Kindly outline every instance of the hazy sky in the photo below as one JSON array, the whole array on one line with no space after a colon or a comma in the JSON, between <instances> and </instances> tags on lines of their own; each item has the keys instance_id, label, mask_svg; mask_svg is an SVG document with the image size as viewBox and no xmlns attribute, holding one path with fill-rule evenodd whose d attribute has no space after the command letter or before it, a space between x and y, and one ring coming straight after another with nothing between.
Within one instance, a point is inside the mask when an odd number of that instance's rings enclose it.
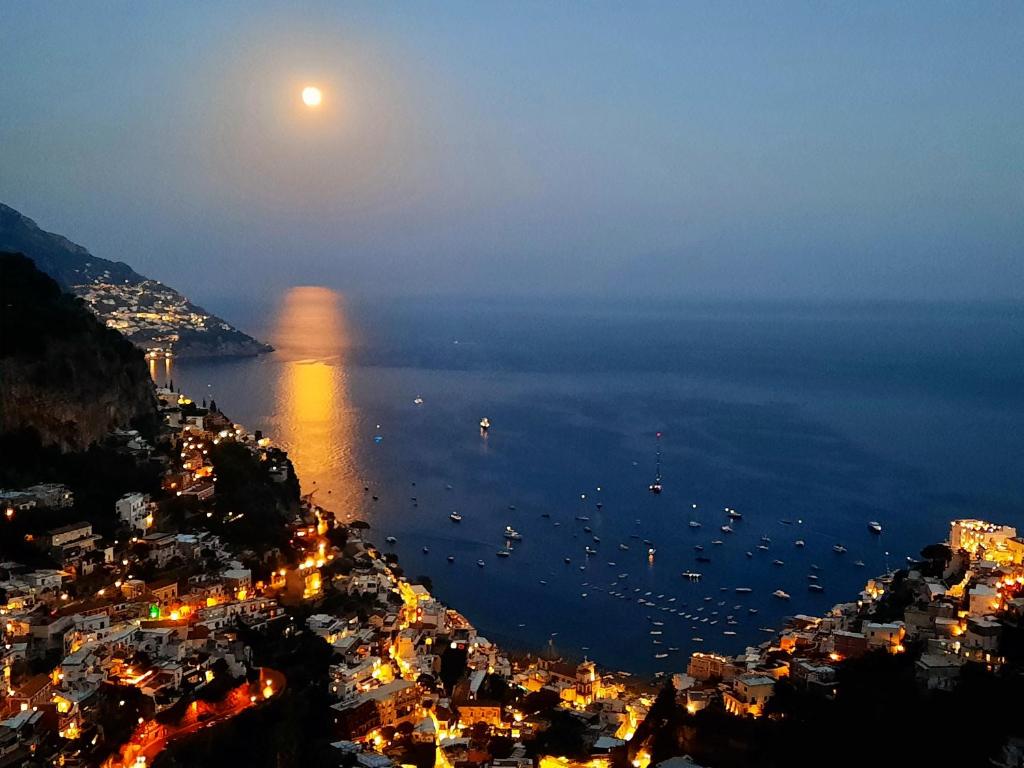
<instances>
[{"instance_id":1,"label":"hazy sky","mask_svg":"<svg viewBox=\"0 0 1024 768\"><path fill-rule=\"evenodd\" d=\"M303 283L324 283L357 293L536 293L764 297L1024 297L1024 2L603 3L599 2L325 3L0 2L0 199L107 258L120 259L201 299ZM298 94L307 82L323 87L325 104L316 112L303 107Z\"/></svg>"}]
</instances>

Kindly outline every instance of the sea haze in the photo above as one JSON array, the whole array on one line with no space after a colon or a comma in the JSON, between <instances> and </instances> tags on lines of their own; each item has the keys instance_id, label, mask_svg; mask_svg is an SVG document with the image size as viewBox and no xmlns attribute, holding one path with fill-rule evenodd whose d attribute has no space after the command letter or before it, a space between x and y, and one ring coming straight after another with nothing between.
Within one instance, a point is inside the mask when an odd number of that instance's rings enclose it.
<instances>
[{"instance_id":1,"label":"sea haze","mask_svg":"<svg viewBox=\"0 0 1024 768\"><path fill-rule=\"evenodd\" d=\"M438 596L462 612L488 637L514 648L541 648L551 641L560 652L639 673L679 670L692 649L740 651L792 613L821 614L836 602L856 599L866 580L945 536L953 516L979 516L1024 526L1024 366L1024 311L1017 305L611 304L599 301L542 302L422 300L351 302L328 288L293 288L270 306L217 305L216 310L278 347L272 355L238 360L176 362L170 374L176 385L198 398L213 396L225 413L252 428L265 430L291 452L306 490L345 519L366 519L379 546L389 535L408 575L430 575ZM662 432L664 493L651 495L657 432ZM506 524L522 533L510 558L497 558ZM732 534L721 532L727 506L743 513ZM807 591L813 563L824 593ZM869 519L885 526L881 537L868 532ZM683 570L703 573L697 584L681 578ZM484 437L477 426L485 415L494 425ZM776 588L791 594L789 602L771 596ZM698 544L711 562L696 562Z\"/></svg>"}]
</instances>

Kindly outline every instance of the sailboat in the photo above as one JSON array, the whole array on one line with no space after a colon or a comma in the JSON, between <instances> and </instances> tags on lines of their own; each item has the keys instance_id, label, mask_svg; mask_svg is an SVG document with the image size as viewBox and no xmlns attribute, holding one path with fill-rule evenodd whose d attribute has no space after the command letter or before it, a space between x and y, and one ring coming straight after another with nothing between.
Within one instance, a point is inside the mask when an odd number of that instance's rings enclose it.
<instances>
[{"instance_id":1,"label":"sailboat","mask_svg":"<svg viewBox=\"0 0 1024 768\"><path fill-rule=\"evenodd\" d=\"M662 493L662 483L660 469L660 462L661 456L660 443L661 433L660 431L656 433L657 446L656 457L656 475L653 483L649 485L649 491L656 495Z\"/></svg>"}]
</instances>

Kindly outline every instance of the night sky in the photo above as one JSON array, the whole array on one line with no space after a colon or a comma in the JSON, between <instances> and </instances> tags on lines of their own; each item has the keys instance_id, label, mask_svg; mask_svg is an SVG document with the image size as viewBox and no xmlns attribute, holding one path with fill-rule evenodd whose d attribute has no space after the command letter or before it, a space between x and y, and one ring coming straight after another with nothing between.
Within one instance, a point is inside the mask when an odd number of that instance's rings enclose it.
<instances>
[{"instance_id":1,"label":"night sky","mask_svg":"<svg viewBox=\"0 0 1024 768\"><path fill-rule=\"evenodd\" d=\"M798 3L268 3L10 2L0 5L0 198L48 228L204 300L272 293L294 283L326 284L353 294L598 295L610 297L1020 299L1024 288L1024 3ZM320 109L304 108L299 93L309 83L324 90Z\"/></svg>"}]
</instances>

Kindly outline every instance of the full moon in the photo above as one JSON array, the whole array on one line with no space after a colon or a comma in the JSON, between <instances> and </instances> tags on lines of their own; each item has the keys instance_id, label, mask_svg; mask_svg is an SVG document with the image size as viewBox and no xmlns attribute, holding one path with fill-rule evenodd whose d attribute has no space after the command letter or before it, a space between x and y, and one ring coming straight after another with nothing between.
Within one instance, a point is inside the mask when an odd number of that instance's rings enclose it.
<instances>
[{"instance_id":1,"label":"full moon","mask_svg":"<svg viewBox=\"0 0 1024 768\"><path fill-rule=\"evenodd\" d=\"M302 92L302 101L309 107L316 107L320 105L322 100L322 93L319 88L312 86L306 86Z\"/></svg>"}]
</instances>

